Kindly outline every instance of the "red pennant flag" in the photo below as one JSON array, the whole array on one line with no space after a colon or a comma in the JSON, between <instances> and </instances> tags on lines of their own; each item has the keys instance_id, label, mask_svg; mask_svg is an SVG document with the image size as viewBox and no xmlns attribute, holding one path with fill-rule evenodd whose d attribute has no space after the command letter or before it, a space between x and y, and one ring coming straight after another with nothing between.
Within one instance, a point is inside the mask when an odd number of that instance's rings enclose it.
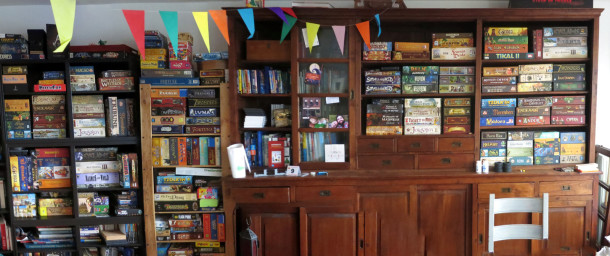
<instances>
[{"instance_id":1,"label":"red pennant flag","mask_svg":"<svg viewBox=\"0 0 610 256\"><path fill-rule=\"evenodd\" d=\"M357 23L356 26L364 41L369 49L371 49L370 42L370 32L369 21L364 21L366 22Z\"/></svg>"},{"instance_id":2,"label":"red pennant flag","mask_svg":"<svg viewBox=\"0 0 610 256\"><path fill-rule=\"evenodd\" d=\"M209 13L211 17L214 21L228 44L230 45L230 43L228 31L228 27L226 10L209 10Z\"/></svg>"},{"instance_id":3,"label":"red pennant flag","mask_svg":"<svg viewBox=\"0 0 610 256\"><path fill-rule=\"evenodd\" d=\"M282 7L281 9L288 14L294 17L294 18L298 18L292 9L293 8Z\"/></svg>"},{"instance_id":4,"label":"red pennant flag","mask_svg":"<svg viewBox=\"0 0 610 256\"><path fill-rule=\"evenodd\" d=\"M144 60L145 58L145 11L141 10L123 10L124 15L127 22L129 26L141 56L141 59Z\"/></svg>"}]
</instances>

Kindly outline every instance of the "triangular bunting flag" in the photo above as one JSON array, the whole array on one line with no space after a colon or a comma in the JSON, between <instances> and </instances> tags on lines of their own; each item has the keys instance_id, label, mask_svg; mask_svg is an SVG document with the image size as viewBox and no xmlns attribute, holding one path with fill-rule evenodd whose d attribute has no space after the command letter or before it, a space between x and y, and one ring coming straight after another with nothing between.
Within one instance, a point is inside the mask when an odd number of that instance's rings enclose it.
<instances>
[{"instance_id":1,"label":"triangular bunting flag","mask_svg":"<svg viewBox=\"0 0 610 256\"><path fill-rule=\"evenodd\" d=\"M231 44L230 43L228 31L228 26L227 19L226 10L209 10L209 14L216 24L221 33L229 46Z\"/></svg>"},{"instance_id":2,"label":"triangular bunting flag","mask_svg":"<svg viewBox=\"0 0 610 256\"><path fill-rule=\"evenodd\" d=\"M238 9L238 11L242 19L246 25L250 33L250 36L247 38L250 39L254 36L255 28L253 13L253 9L249 8L245 8L247 9Z\"/></svg>"},{"instance_id":3,"label":"triangular bunting flag","mask_svg":"<svg viewBox=\"0 0 610 256\"><path fill-rule=\"evenodd\" d=\"M336 39L341 51L342 55L344 54L344 48L345 30L345 26L332 26Z\"/></svg>"},{"instance_id":4,"label":"triangular bunting flag","mask_svg":"<svg viewBox=\"0 0 610 256\"><path fill-rule=\"evenodd\" d=\"M57 53L63 52L72 39L73 34L76 4L76 0L51 0L50 2L51 4L55 22L57 26L58 34L60 41L60 46L55 49L54 52Z\"/></svg>"},{"instance_id":5,"label":"triangular bunting flag","mask_svg":"<svg viewBox=\"0 0 610 256\"><path fill-rule=\"evenodd\" d=\"M314 43L317 36L318 28L319 30L320 25L318 24L307 22L306 23L306 27L308 40L308 44L310 52L311 53L313 46Z\"/></svg>"},{"instance_id":6,"label":"triangular bunting flag","mask_svg":"<svg viewBox=\"0 0 610 256\"><path fill-rule=\"evenodd\" d=\"M375 14L375 16L374 16L376 20L376 22L378 26L378 33L377 37L379 37L381 33L381 29L380 22L379 14Z\"/></svg>"},{"instance_id":7,"label":"triangular bunting flag","mask_svg":"<svg viewBox=\"0 0 610 256\"><path fill-rule=\"evenodd\" d=\"M206 45L208 52L210 52L209 35L208 16L208 12L193 12L193 15L200 32L203 39L205 45Z\"/></svg>"},{"instance_id":8,"label":"triangular bunting flag","mask_svg":"<svg viewBox=\"0 0 610 256\"><path fill-rule=\"evenodd\" d=\"M369 49L371 49L370 42L370 34L369 21L364 21L366 22L357 23L356 26L364 41Z\"/></svg>"},{"instance_id":9,"label":"triangular bunting flag","mask_svg":"<svg viewBox=\"0 0 610 256\"><path fill-rule=\"evenodd\" d=\"M281 44L287 35L295 24L297 20L297 19L291 16L287 16L285 17L288 21L288 23L284 23L282 26L281 36L280 43Z\"/></svg>"},{"instance_id":10,"label":"triangular bunting flag","mask_svg":"<svg viewBox=\"0 0 610 256\"><path fill-rule=\"evenodd\" d=\"M288 22L284 13L282 9L283 8L277 7L271 7L267 9L269 9L273 12L284 21L284 24L288 24Z\"/></svg>"},{"instance_id":11,"label":"triangular bunting flag","mask_svg":"<svg viewBox=\"0 0 610 256\"><path fill-rule=\"evenodd\" d=\"M145 58L145 11L141 10L123 10L124 16L130 28L132 35L133 36L143 61Z\"/></svg>"},{"instance_id":12,"label":"triangular bunting flag","mask_svg":"<svg viewBox=\"0 0 610 256\"><path fill-rule=\"evenodd\" d=\"M280 8L285 12L291 16L295 18L298 18L292 9L293 8L284 7Z\"/></svg>"},{"instance_id":13,"label":"triangular bunting flag","mask_svg":"<svg viewBox=\"0 0 610 256\"><path fill-rule=\"evenodd\" d=\"M169 39L171 43L174 54L177 56L178 46L178 13L174 11L159 11L161 17L163 21L168 34Z\"/></svg>"}]
</instances>

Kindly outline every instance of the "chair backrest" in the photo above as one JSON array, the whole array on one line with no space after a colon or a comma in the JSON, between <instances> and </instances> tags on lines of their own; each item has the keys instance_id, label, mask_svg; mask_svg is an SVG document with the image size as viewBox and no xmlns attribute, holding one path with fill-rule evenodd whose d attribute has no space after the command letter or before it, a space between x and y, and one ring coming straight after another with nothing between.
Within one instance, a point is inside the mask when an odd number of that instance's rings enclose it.
<instances>
[{"instance_id":1,"label":"chair backrest","mask_svg":"<svg viewBox=\"0 0 610 256\"><path fill-rule=\"evenodd\" d=\"M495 194L490 194L489 209L488 252L493 254L494 250L494 242L497 241L517 239L529 239L544 240L548 239L548 210L549 200L548 193L544 193L542 198L509 198L495 199ZM523 212L538 213L542 213L542 225L528 224L514 224L494 226L494 218L495 214L510 213L525 213Z\"/></svg>"}]
</instances>

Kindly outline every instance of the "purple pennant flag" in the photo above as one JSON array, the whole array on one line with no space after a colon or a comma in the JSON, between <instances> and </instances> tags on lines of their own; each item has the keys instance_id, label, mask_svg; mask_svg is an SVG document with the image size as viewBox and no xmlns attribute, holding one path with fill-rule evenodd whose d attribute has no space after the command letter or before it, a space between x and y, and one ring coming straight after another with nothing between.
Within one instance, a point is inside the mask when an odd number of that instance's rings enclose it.
<instances>
[{"instance_id":1,"label":"purple pennant flag","mask_svg":"<svg viewBox=\"0 0 610 256\"><path fill-rule=\"evenodd\" d=\"M286 18L283 10L279 7L271 7L267 8L270 9L272 11L283 20L285 24L288 24L288 22Z\"/></svg>"},{"instance_id":2,"label":"purple pennant flag","mask_svg":"<svg viewBox=\"0 0 610 256\"><path fill-rule=\"evenodd\" d=\"M344 48L345 30L345 26L332 26L333 30L337 40L337 41L343 56L344 52Z\"/></svg>"},{"instance_id":3,"label":"purple pennant flag","mask_svg":"<svg viewBox=\"0 0 610 256\"><path fill-rule=\"evenodd\" d=\"M378 24L378 36L376 37L379 37L381 33L381 29L380 22L379 14L375 14L376 23Z\"/></svg>"}]
</instances>

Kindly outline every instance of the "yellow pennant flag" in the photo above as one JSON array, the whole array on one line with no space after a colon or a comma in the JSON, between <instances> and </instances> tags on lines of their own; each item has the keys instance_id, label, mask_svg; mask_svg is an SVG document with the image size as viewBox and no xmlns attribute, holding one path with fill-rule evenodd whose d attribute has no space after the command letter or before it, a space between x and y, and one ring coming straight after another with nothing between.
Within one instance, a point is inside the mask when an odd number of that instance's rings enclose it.
<instances>
[{"instance_id":1,"label":"yellow pennant flag","mask_svg":"<svg viewBox=\"0 0 610 256\"><path fill-rule=\"evenodd\" d=\"M306 23L306 28L308 40L308 44L310 52L311 53L313 45L317 36L317 33L319 29L320 25L318 24L307 22Z\"/></svg>"},{"instance_id":2,"label":"yellow pennant flag","mask_svg":"<svg viewBox=\"0 0 610 256\"><path fill-rule=\"evenodd\" d=\"M56 25L57 25L58 34L61 45L53 52L58 53L63 52L72 39L74 27L75 14L76 4L76 0L50 0Z\"/></svg>"},{"instance_id":3,"label":"yellow pennant flag","mask_svg":"<svg viewBox=\"0 0 610 256\"><path fill-rule=\"evenodd\" d=\"M208 52L210 52L209 35L208 16L208 12L193 12L193 15L200 32L200 33L207 48Z\"/></svg>"}]
</instances>

